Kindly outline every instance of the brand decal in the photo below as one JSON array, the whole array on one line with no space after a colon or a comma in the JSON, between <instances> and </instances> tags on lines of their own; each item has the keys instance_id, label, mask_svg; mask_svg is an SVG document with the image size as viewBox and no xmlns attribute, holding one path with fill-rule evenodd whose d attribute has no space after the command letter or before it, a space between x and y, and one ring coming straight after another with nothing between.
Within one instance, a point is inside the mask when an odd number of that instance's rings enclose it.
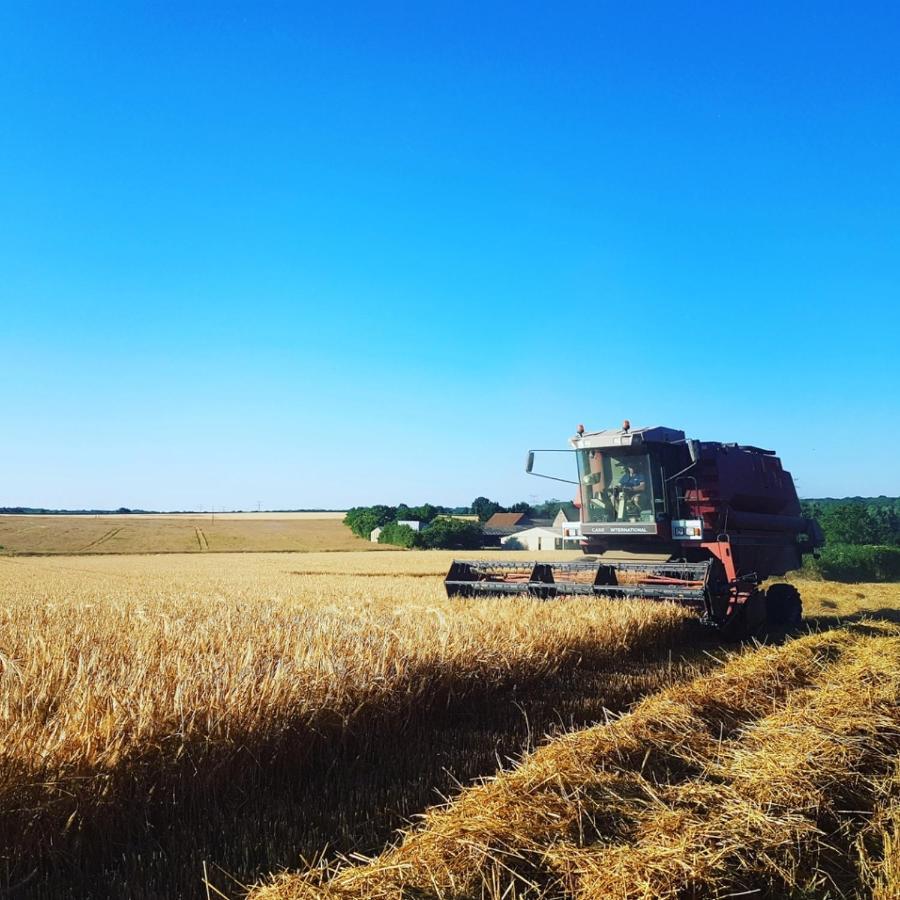
<instances>
[{"instance_id":1,"label":"brand decal","mask_svg":"<svg viewBox=\"0 0 900 900\"><path fill-rule=\"evenodd\" d=\"M652 535L659 533L656 523L582 523L582 533L586 535L618 535L629 534Z\"/></svg>"}]
</instances>

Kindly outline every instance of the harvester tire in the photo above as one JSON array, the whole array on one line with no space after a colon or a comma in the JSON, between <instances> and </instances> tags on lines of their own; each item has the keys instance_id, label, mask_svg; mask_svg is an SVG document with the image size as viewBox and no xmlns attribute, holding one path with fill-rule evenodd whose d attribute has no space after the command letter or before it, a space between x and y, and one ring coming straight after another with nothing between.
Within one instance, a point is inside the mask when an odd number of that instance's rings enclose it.
<instances>
[{"instance_id":1,"label":"harvester tire","mask_svg":"<svg viewBox=\"0 0 900 900\"><path fill-rule=\"evenodd\" d=\"M799 627L802 621L802 603L799 591L794 586L783 582L770 586L766 592L766 617L769 625L789 629Z\"/></svg>"},{"instance_id":2,"label":"harvester tire","mask_svg":"<svg viewBox=\"0 0 900 900\"><path fill-rule=\"evenodd\" d=\"M745 640L748 636L747 628L746 611L742 605L734 608L730 615L721 624L719 628L719 634L724 641L731 643L737 643Z\"/></svg>"},{"instance_id":3,"label":"harvester tire","mask_svg":"<svg viewBox=\"0 0 900 900\"><path fill-rule=\"evenodd\" d=\"M765 635L768 618L768 612L765 592L761 590L755 590L745 603L746 630L748 638L760 638Z\"/></svg>"},{"instance_id":4,"label":"harvester tire","mask_svg":"<svg viewBox=\"0 0 900 900\"><path fill-rule=\"evenodd\" d=\"M764 634L767 617L767 611L764 591L755 590L744 603L734 608L732 612L720 627L720 634L724 640L734 643L760 637Z\"/></svg>"}]
</instances>

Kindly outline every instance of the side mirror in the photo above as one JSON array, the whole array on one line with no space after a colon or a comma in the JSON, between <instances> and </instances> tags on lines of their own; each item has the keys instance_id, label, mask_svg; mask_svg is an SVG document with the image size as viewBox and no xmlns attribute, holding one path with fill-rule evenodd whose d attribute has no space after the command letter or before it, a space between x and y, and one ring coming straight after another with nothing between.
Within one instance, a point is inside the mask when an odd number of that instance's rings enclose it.
<instances>
[{"instance_id":1,"label":"side mirror","mask_svg":"<svg viewBox=\"0 0 900 900\"><path fill-rule=\"evenodd\" d=\"M550 450L530 450L527 456L525 469L526 473L535 476L565 483L578 485L578 482L570 479L562 478L550 475L546 475L533 471L534 459L536 452L569 453L576 452L571 450L548 449Z\"/></svg>"},{"instance_id":2,"label":"side mirror","mask_svg":"<svg viewBox=\"0 0 900 900\"><path fill-rule=\"evenodd\" d=\"M689 439L686 441L690 457L692 463L696 463L700 457L700 442L695 439Z\"/></svg>"}]
</instances>

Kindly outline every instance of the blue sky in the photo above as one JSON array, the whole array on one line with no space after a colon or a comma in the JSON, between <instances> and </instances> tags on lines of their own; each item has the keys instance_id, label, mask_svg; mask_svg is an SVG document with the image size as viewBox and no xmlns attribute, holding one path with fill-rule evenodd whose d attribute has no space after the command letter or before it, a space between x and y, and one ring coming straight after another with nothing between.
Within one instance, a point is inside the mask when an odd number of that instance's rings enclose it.
<instances>
[{"instance_id":1,"label":"blue sky","mask_svg":"<svg viewBox=\"0 0 900 900\"><path fill-rule=\"evenodd\" d=\"M900 14L895 4L464 4L4 4L0 10L0 349L3 371L0 505L190 507L334 507L382 501L465 503L482 493L506 502L559 492L521 472L527 448L561 446L577 425L664 424L705 440L734 440L777 448L804 496L899 493L900 83Z\"/></svg>"}]
</instances>

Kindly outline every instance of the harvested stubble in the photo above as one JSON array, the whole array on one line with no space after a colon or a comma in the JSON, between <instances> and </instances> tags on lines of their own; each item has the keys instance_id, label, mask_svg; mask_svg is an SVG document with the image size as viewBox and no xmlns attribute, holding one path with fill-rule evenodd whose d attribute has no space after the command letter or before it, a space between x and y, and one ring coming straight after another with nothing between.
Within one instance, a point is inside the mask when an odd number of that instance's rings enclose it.
<instances>
[{"instance_id":1,"label":"harvested stubble","mask_svg":"<svg viewBox=\"0 0 900 900\"><path fill-rule=\"evenodd\" d=\"M156 843L174 821L198 824L212 818L211 806L239 784L244 805L269 782L295 787L298 765L327 765L326 748L352 738L355 756L386 748L385 731L405 722L407 746L394 746L390 752L416 754L428 741L428 719L515 684L538 693L545 681L582 665L607 669L611 682L626 663L671 647L682 632L684 613L673 606L637 603L609 605L576 600L538 604L524 600L447 602L439 578L403 577L402 557L420 569L422 558L398 554L393 573L361 579L338 575L297 575L298 562L284 556L180 559L0 560L0 851L14 882L44 864L87 870L104 850L115 856L151 820ZM311 569L338 565L336 553L326 559L302 558ZM248 849L243 871L258 871ZM188 878L197 886L197 858ZM215 814L236 818L233 807ZM218 859L234 872L234 859ZM141 896L130 884L124 893ZM647 678L646 690L660 684Z\"/></svg>"},{"instance_id":2,"label":"harvested stubble","mask_svg":"<svg viewBox=\"0 0 900 900\"><path fill-rule=\"evenodd\" d=\"M766 647L734 657L724 667L645 699L630 713L607 724L568 734L537 750L517 768L464 792L446 807L430 811L399 845L363 865L285 875L253 892L253 900L367 900L409 897L457 898L562 897L593 898L716 896L746 891L775 897L802 890L821 897L874 892L881 898L898 897L896 764L900 735L900 628L886 624L806 636L781 647Z\"/></svg>"}]
</instances>

